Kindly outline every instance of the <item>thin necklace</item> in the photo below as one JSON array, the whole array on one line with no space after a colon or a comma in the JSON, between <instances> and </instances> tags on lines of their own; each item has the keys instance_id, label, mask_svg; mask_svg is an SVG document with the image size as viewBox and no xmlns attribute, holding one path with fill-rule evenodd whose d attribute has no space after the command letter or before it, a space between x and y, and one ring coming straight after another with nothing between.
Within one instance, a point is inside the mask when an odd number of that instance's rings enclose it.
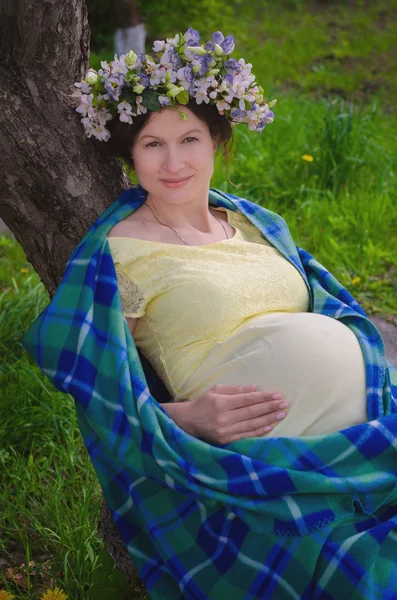
<instances>
[{"instance_id":1,"label":"thin necklace","mask_svg":"<svg viewBox=\"0 0 397 600\"><path fill-rule=\"evenodd\" d=\"M175 229L170 226L165 224L158 220L152 208L149 204L145 203L151 210L155 218L160 224L168 227L174 231L178 236L185 244L190 246L190 244L183 239ZM225 228L222 222L216 217L215 217L218 222L220 222L223 228L227 239L229 239Z\"/></svg>"}]
</instances>

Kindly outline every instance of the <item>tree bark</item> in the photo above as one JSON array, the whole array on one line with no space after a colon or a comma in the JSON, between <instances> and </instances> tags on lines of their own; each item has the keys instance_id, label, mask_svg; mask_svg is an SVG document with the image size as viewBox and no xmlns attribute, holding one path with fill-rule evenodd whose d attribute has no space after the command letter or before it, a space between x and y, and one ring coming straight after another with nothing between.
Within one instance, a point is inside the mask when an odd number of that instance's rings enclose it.
<instances>
[{"instance_id":1,"label":"tree bark","mask_svg":"<svg viewBox=\"0 0 397 600\"><path fill-rule=\"evenodd\" d=\"M74 82L81 80L89 66L89 30L85 0L0 0L0 54L3 58L0 62L0 149L2 158L0 166L0 216L14 234L51 296L59 283L69 255L92 223L128 185L119 162L104 160L90 139L86 139L79 114L74 111L78 104Z\"/></svg>"},{"instance_id":2,"label":"tree bark","mask_svg":"<svg viewBox=\"0 0 397 600\"><path fill-rule=\"evenodd\" d=\"M52 298L60 281L71 252L95 220L123 190L130 186L119 161L105 160L84 133L79 114L74 111L79 102L74 95L76 91L74 82L82 80L89 65L89 45L90 35L85 0L0 0L0 84L0 216L23 248L27 256ZM114 523L111 517L103 522L100 530L105 546L128 577L135 578L137 574L122 540ZM110 515L104 501L101 513Z\"/></svg>"}]
</instances>

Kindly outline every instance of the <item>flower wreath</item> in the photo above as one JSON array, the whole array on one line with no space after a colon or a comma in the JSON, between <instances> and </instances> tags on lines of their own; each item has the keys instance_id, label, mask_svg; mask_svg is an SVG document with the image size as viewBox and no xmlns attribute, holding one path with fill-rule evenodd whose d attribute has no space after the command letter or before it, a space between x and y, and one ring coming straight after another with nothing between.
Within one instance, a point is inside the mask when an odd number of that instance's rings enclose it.
<instances>
[{"instance_id":1,"label":"flower wreath","mask_svg":"<svg viewBox=\"0 0 397 600\"><path fill-rule=\"evenodd\" d=\"M185 34L178 33L174 38L153 42L154 57L143 53L135 54L132 50L108 63L102 60L100 70L89 69L84 81L75 83L80 103L76 111L82 115L81 119L86 135L107 142L111 135L105 124L117 114L121 122L132 124L133 117L151 111L160 111L164 106L176 109L175 105L185 105L193 98L198 104L205 103L215 104L220 114L225 115L233 124L246 123L250 130L261 132L267 124L273 122L274 114L270 109L277 101L267 103L263 96L263 88L255 83L255 76L251 73L252 65L241 58L237 60L231 56L235 45L233 35L224 36L220 31L213 34L212 39L204 45L200 45L200 34L190 27ZM178 111L182 118L187 118L183 111Z\"/></svg>"}]
</instances>

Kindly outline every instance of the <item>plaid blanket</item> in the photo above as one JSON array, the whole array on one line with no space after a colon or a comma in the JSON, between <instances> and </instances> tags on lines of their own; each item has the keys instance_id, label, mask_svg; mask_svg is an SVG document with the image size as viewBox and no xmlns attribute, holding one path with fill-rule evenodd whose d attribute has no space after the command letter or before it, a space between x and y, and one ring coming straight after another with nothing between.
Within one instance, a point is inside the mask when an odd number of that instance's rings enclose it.
<instances>
[{"instance_id":1,"label":"plaid blanket","mask_svg":"<svg viewBox=\"0 0 397 600\"><path fill-rule=\"evenodd\" d=\"M180 429L161 406L162 398L153 396L157 374L148 375L124 318L114 266L106 236L110 229L145 202L147 192L139 186L126 191L100 216L71 254L62 280L50 304L44 309L23 338L23 345L56 388L74 397L79 427L105 497L123 539L152 600L229 600L374 599L397 599L397 370L386 359L381 335L349 292L308 252L295 245L284 218L248 200L210 188L209 204L238 212L246 216L277 249L299 270L310 292L310 310L340 320L356 334L364 354L366 366L368 422L333 434L302 438L249 438L218 447L195 438Z\"/></svg>"}]
</instances>

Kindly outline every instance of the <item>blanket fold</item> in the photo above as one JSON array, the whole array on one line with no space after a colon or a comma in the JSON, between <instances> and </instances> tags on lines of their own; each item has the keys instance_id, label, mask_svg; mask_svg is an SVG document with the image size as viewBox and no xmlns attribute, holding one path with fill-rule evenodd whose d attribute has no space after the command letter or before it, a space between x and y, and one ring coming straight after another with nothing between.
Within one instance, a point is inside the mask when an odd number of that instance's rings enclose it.
<instances>
[{"instance_id":1,"label":"blanket fold","mask_svg":"<svg viewBox=\"0 0 397 600\"><path fill-rule=\"evenodd\" d=\"M79 428L113 517L151 598L158 600L227 598L234 600L306 598L341 598L340 589L348 599L397 598L397 567L394 563L397 549L397 370L386 360L383 342L378 330L352 296L314 257L294 243L284 218L245 199L210 188L209 204L242 213L300 271L310 294L310 310L340 320L356 334L363 352L366 368L368 422L330 435L300 438L248 438L225 446L208 444L183 432L160 405L166 400L153 396L152 391L162 389L154 373L145 368L123 315L114 265L106 236L112 227L140 207L148 193L139 185L124 192L92 226L71 254L62 280L54 296L23 338L24 347L56 388L74 397Z\"/></svg>"}]
</instances>

